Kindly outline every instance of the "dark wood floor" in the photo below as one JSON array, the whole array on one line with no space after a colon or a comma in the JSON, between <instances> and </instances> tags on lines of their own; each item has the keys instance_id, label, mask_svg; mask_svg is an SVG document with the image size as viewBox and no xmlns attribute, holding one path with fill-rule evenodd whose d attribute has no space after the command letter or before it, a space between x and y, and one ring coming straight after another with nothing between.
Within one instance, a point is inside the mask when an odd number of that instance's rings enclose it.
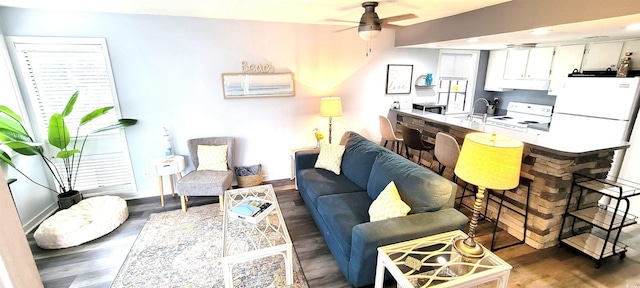
<instances>
[{"instance_id":1,"label":"dark wood floor","mask_svg":"<svg viewBox=\"0 0 640 288\"><path fill-rule=\"evenodd\" d=\"M605 259L599 269L594 268L594 261L565 247L553 247L541 250L537 250L525 245L518 245L495 253L513 266L508 287L614 287L631 288L640 287L640 225L634 225L624 229L621 238L624 243L630 246L624 260L614 257ZM59 250L43 250L36 246L32 234L27 236L45 287L109 287L131 246L151 213L180 209L179 199L165 196L166 206L161 209L158 197L133 200L128 201L130 217L124 224L106 236L76 247ZM293 182L288 180L270 181L274 188L303 270L311 287L352 287L343 276L338 267L298 192L294 189ZM482 221L478 229L478 240L487 247L491 239L491 223ZM191 197L190 205L195 206L217 202L216 197ZM386 283L385 287L396 287L391 283Z\"/></svg>"}]
</instances>

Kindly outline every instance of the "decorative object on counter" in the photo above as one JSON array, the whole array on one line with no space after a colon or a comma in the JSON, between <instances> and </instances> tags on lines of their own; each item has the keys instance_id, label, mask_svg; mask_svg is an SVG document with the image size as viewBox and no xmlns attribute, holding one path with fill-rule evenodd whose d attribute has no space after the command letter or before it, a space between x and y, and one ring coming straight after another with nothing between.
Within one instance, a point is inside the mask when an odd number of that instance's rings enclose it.
<instances>
[{"instance_id":1,"label":"decorative object on counter","mask_svg":"<svg viewBox=\"0 0 640 288\"><path fill-rule=\"evenodd\" d=\"M411 94L411 83L412 79L413 65L399 64L388 64L387 69L386 94Z\"/></svg>"},{"instance_id":2,"label":"decorative object on counter","mask_svg":"<svg viewBox=\"0 0 640 288\"><path fill-rule=\"evenodd\" d=\"M171 138L167 129L165 128L167 127L163 127L163 137L165 145L165 149L164 156L166 158L173 158L174 156L172 151Z\"/></svg>"},{"instance_id":3,"label":"decorative object on counter","mask_svg":"<svg viewBox=\"0 0 640 288\"><path fill-rule=\"evenodd\" d=\"M316 141L316 147L314 148L321 148L321 140L324 139L324 135L318 130L320 129L314 128L314 134Z\"/></svg>"},{"instance_id":4,"label":"decorative object on counter","mask_svg":"<svg viewBox=\"0 0 640 288\"><path fill-rule=\"evenodd\" d=\"M238 186L243 188L246 187L256 186L262 184L263 176L261 164L249 166L243 167L236 167L235 170L236 175L238 184Z\"/></svg>"},{"instance_id":5,"label":"decorative object on counter","mask_svg":"<svg viewBox=\"0 0 640 288\"><path fill-rule=\"evenodd\" d=\"M494 115L496 110L496 108L499 102L499 100L496 96L489 104L489 106L487 108L487 114L490 115Z\"/></svg>"},{"instance_id":6,"label":"decorative object on counter","mask_svg":"<svg viewBox=\"0 0 640 288\"><path fill-rule=\"evenodd\" d=\"M341 98L337 97L326 97L321 99L320 116L325 117L329 117L329 144L331 144L332 136L332 118L334 117L341 116L342 114Z\"/></svg>"},{"instance_id":7,"label":"decorative object on counter","mask_svg":"<svg viewBox=\"0 0 640 288\"><path fill-rule=\"evenodd\" d=\"M399 109L400 107L400 102L398 101L394 101L392 105L392 109Z\"/></svg>"},{"instance_id":8,"label":"decorative object on counter","mask_svg":"<svg viewBox=\"0 0 640 288\"><path fill-rule=\"evenodd\" d=\"M425 81L425 85L430 86L428 85L432 85L433 78L431 73L428 73L426 76Z\"/></svg>"},{"instance_id":9,"label":"decorative object on counter","mask_svg":"<svg viewBox=\"0 0 640 288\"><path fill-rule=\"evenodd\" d=\"M64 117L71 115L75 103L79 95L79 91L75 91L66 104L62 112L53 114L49 121L47 142L59 151L54 155L45 155L44 144L35 142L35 138L30 135L22 124L22 120L19 115L6 106L0 105L0 130L0 144L5 145L18 154L26 156L39 156L42 160L53 178L58 189L54 190L49 187L36 182L16 167L8 153L3 151L0 155L0 161L6 163L35 184L53 192L57 193L59 208L64 209L68 208L82 200L82 194L75 189L77 175L85 144L90 135L137 124L137 119L119 119L110 125L87 132L84 136L80 135L81 131L80 127L109 112L115 106L107 106L96 109L82 117L78 124L75 137L71 137ZM55 165L54 158L60 160L61 164Z\"/></svg>"},{"instance_id":10,"label":"decorative object on counter","mask_svg":"<svg viewBox=\"0 0 640 288\"><path fill-rule=\"evenodd\" d=\"M632 52L626 52L619 65L618 66L616 77L627 77L628 72L631 65L631 58Z\"/></svg>"},{"instance_id":11,"label":"decorative object on counter","mask_svg":"<svg viewBox=\"0 0 640 288\"><path fill-rule=\"evenodd\" d=\"M516 139L501 135L476 132L467 134L463 143L455 170L455 174L461 179L478 187L471 220L467 237L461 237L455 240L454 246L459 253L466 257L474 258L483 256L485 251L483 247L474 239L480 211L484 197L485 189L507 190L515 188L519 183L523 149L523 143Z\"/></svg>"}]
</instances>

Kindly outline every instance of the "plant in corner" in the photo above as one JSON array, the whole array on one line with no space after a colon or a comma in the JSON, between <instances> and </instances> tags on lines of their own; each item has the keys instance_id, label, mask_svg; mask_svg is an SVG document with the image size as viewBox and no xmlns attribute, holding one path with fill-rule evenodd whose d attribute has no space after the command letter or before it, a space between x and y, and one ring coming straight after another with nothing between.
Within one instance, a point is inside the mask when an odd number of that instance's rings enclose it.
<instances>
[{"instance_id":1,"label":"plant in corner","mask_svg":"<svg viewBox=\"0 0 640 288\"><path fill-rule=\"evenodd\" d=\"M39 143L30 135L22 124L22 120L19 115L6 106L0 105L0 145L5 145L17 154L28 156L36 156L41 159L52 176L58 187L57 191L35 181L15 166L9 154L1 150L0 161L6 163L34 183L58 194L60 208L64 210L83 198L80 193L74 189L77 176L79 170L86 141L89 135L133 125L137 123L137 119L119 119L113 124L92 131L83 136L79 135L80 127L105 114L115 107L109 106L96 109L82 117L76 131L76 135L72 139L64 118L71 114L80 91L76 91L71 97L62 112L53 114L50 118L47 139L49 144L59 150L54 157L46 156L43 147L43 143ZM63 164L58 168L53 162L52 158L58 158ZM60 201L69 197L76 199L69 203Z\"/></svg>"}]
</instances>

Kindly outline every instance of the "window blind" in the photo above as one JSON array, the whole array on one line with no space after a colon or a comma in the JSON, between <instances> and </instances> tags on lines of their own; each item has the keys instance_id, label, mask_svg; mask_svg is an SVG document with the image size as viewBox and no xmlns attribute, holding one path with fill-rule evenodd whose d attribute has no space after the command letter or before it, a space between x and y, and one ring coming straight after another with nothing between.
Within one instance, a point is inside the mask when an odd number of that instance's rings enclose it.
<instances>
[{"instance_id":1,"label":"window blind","mask_svg":"<svg viewBox=\"0 0 640 288\"><path fill-rule=\"evenodd\" d=\"M72 43L53 43L45 41L39 44L37 40L26 43L14 42L18 58L21 63L23 80L29 95L29 100L41 137L46 139L48 123L51 116L55 113L60 113L74 92L81 91L71 115L65 117L71 136L75 136L81 117L100 107L115 106L110 112L81 127L78 133L80 142L91 131L113 123L118 117L111 71L106 49L106 42L96 43L95 39L78 39ZM90 136L83 154L80 168L77 173L76 189L86 194L98 191L111 190L115 187L126 187L133 190L133 176L124 139L116 142L123 143L124 148L114 152L113 147L100 147L100 143L107 137L119 138L123 136L117 129ZM64 172L61 161L54 160L59 171ZM112 140L105 143L114 143Z\"/></svg>"}]
</instances>

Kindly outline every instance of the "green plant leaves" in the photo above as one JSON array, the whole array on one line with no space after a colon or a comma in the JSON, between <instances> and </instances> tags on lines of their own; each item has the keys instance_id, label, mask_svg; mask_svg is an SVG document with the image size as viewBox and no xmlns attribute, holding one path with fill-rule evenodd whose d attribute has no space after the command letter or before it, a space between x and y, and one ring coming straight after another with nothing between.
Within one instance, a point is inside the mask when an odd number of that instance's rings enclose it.
<instances>
[{"instance_id":1,"label":"green plant leaves","mask_svg":"<svg viewBox=\"0 0 640 288\"><path fill-rule=\"evenodd\" d=\"M74 155L74 154L78 154L82 152L81 151L77 149L72 149L74 150L63 150L58 152L56 156L58 158L66 159Z\"/></svg>"},{"instance_id":2,"label":"green plant leaves","mask_svg":"<svg viewBox=\"0 0 640 288\"><path fill-rule=\"evenodd\" d=\"M35 143L27 143L19 141L11 141L3 143L17 153L23 155L31 156L35 155L39 155L43 153L43 150L41 146L43 144Z\"/></svg>"},{"instance_id":3,"label":"green plant leaves","mask_svg":"<svg viewBox=\"0 0 640 288\"><path fill-rule=\"evenodd\" d=\"M1 150L0 151L0 160L5 163L6 163L15 169L16 168L14 163L12 161L9 155L5 152Z\"/></svg>"},{"instance_id":4,"label":"green plant leaves","mask_svg":"<svg viewBox=\"0 0 640 288\"><path fill-rule=\"evenodd\" d=\"M55 113L51 118L49 124L48 135L48 139L50 144L62 150L65 150L67 146L70 142L70 138L69 131L67 127L61 114Z\"/></svg>"},{"instance_id":5,"label":"green plant leaves","mask_svg":"<svg viewBox=\"0 0 640 288\"><path fill-rule=\"evenodd\" d=\"M137 123L137 119L130 119L124 118L122 119L118 119L116 122L109 125L108 126L97 129L91 132L92 134L102 132L119 128L121 128L134 125Z\"/></svg>"},{"instance_id":6,"label":"green plant leaves","mask_svg":"<svg viewBox=\"0 0 640 288\"><path fill-rule=\"evenodd\" d=\"M100 116L105 114L114 107L112 106L107 106L109 107L105 107L99 108L84 116L82 118L79 125L81 126L87 123Z\"/></svg>"},{"instance_id":7,"label":"green plant leaves","mask_svg":"<svg viewBox=\"0 0 640 288\"><path fill-rule=\"evenodd\" d=\"M79 91L76 91L71 97L65 107L62 113L61 113L63 118L64 117L68 116L72 111L73 109L73 107L78 97L79 93Z\"/></svg>"}]
</instances>

